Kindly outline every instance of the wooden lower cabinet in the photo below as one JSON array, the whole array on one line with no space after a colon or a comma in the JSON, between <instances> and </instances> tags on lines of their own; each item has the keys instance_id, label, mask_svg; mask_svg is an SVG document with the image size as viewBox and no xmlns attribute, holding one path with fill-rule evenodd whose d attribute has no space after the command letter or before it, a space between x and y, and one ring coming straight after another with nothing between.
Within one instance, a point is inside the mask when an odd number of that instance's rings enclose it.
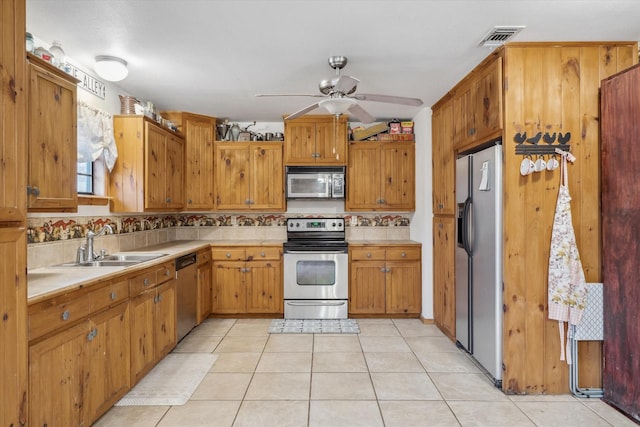
<instances>
[{"instance_id":1,"label":"wooden lower cabinet","mask_svg":"<svg viewBox=\"0 0 640 427\"><path fill-rule=\"evenodd\" d=\"M151 370L153 366L175 347L177 340L176 317L176 281L172 279L166 283L143 292L131 299L131 365L132 385L136 383Z\"/></svg>"},{"instance_id":2,"label":"wooden lower cabinet","mask_svg":"<svg viewBox=\"0 0 640 427\"><path fill-rule=\"evenodd\" d=\"M421 248L420 244L404 245L367 245L351 244L349 250L350 263L349 296L349 313L356 315L419 315L421 311Z\"/></svg>"},{"instance_id":3,"label":"wooden lower cabinet","mask_svg":"<svg viewBox=\"0 0 640 427\"><path fill-rule=\"evenodd\" d=\"M197 312L196 319L198 325L207 318L211 312L212 290L212 275L211 250L207 249L202 251L198 252L197 257L198 261L197 272Z\"/></svg>"},{"instance_id":4,"label":"wooden lower cabinet","mask_svg":"<svg viewBox=\"0 0 640 427\"><path fill-rule=\"evenodd\" d=\"M213 249L213 291L211 312L215 314L283 314L282 246L272 246L270 247L239 247L217 248Z\"/></svg>"},{"instance_id":5,"label":"wooden lower cabinet","mask_svg":"<svg viewBox=\"0 0 640 427\"><path fill-rule=\"evenodd\" d=\"M433 254L434 260L433 265L434 319L435 323L450 339L455 340L456 333L455 290L455 255L456 239L455 234L456 218L453 216L438 216L433 218Z\"/></svg>"},{"instance_id":6,"label":"wooden lower cabinet","mask_svg":"<svg viewBox=\"0 0 640 427\"><path fill-rule=\"evenodd\" d=\"M29 426L72 426L89 425L115 403L130 387L129 354L130 337L129 332L129 306L126 301L106 311L82 321L76 325L29 346Z\"/></svg>"}]
</instances>

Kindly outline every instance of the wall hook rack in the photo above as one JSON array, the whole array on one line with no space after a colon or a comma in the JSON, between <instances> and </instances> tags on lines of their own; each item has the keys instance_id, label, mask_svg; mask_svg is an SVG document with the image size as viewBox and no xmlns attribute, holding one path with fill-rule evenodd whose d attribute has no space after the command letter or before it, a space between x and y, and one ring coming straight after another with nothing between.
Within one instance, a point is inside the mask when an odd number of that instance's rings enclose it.
<instances>
[{"instance_id":1,"label":"wall hook rack","mask_svg":"<svg viewBox=\"0 0 640 427\"><path fill-rule=\"evenodd\" d=\"M570 153L570 146L568 143L571 138L571 133L569 132L564 134L560 133L557 134L557 139L559 143L554 143L556 140L556 133L550 134L546 132L543 136L540 132L531 138L526 139L526 132L523 134L518 133L514 136L514 140L517 144L515 148L515 154L529 156L541 155L558 154L556 150L559 149L564 152ZM540 144L538 143L541 137L545 144Z\"/></svg>"}]
</instances>

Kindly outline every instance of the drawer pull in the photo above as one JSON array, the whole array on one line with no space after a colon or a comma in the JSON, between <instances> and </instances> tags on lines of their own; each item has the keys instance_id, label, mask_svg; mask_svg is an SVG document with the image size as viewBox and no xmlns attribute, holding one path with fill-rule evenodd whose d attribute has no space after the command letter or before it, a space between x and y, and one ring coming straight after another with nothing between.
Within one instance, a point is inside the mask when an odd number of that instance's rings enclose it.
<instances>
[{"instance_id":1,"label":"drawer pull","mask_svg":"<svg viewBox=\"0 0 640 427\"><path fill-rule=\"evenodd\" d=\"M260 255L261 257L265 257L266 256L265 252L261 252Z\"/></svg>"},{"instance_id":2,"label":"drawer pull","mask_svg":"<svg viewBox=\"0 0 640 427\"><path fill-rule=\"evenodd\" d=\"M367 255L367 258L371 258L372 254L371 253L367 253L366 257Z\"/></svg>"},{"instance_id":3,"label":"drawer pull","mask_svg":"<svg viewBox=\"0 0 640 427\"><path fill-rule=\"evenodd\" d=\"M143 281L143 285L145 286L149 285L149 279L147 278L146 277Z\"/></svg>"},{"instance_id":4,"label":"drawer pull","mask_svg":"<svg viewBox=\"0 0 640 427\"><path fill-rule=\"evenodd\" d=\"M87 338L88 341L93 341L93 340L97 335L98 332L97 329L94 328L93 330L88 333Z\"/></svg>"},{"instance_id":5,"label":"drawer pull","mask_svg":"<svg viewBox=\"0 0 640 427\"><path fill-rule=\"evenodd\" d=\"M404 252L402 252L401 255L401 257L406 257L406 253Z\"/></svg>"},{"instance_id":6,"label":"drawer pull","mask_svg":"<svg viewBox=\"0 0 640 427\"><path fill-rule=\"evenodd\" d=\"M116 292L111 292L110 296L111 300L115 300L117 296Z\"/></svg>"},{"instance_id":7,"label":"drawer pull","mask_svg":"<svg viewBox=\"0 0 640 427\"><path fill-rule=\"evenodd\" d=\"M70 317L70 312L67 310L62 313L61 317L63 321L67 321Z\"/></svg>"},{"instance_id":8,"label":"drawer pull","mask_svg":"<svg viewBox=\"0 0 640 427\"><path fill-rule=\"evenodd\" d=\"M226 257L229 258L231 258L231 253L226 253Z\"/></svg>"},{"instance_id":9,"label":"drawer pull","mask_svg":"<svg viewBox=\"0 0 640 427\"><path fill-rule=\"evenodd\" d=\"M165 276L170 276L171 274L171 273L168 269L166 270L165 271Z\"/></svg>"}]
</instances>

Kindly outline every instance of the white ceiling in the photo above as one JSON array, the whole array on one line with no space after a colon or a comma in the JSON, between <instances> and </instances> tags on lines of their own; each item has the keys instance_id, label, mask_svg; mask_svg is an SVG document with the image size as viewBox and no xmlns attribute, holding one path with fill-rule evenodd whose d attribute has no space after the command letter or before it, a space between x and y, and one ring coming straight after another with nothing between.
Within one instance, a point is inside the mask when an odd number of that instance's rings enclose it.
<instances>
[{"instance_id":1,"label":"white ceiling","mask_svg":"<svg viewBox=\"0 0 640 427\"><path fill-rule=\"evenodd\" d=\"M342 73L361 79L356 92L418 97L429 107L491 51L478 45L482 37L496 25L525 25L526 29L516 36L512 41L640 41L640 0L412 0L133 0L27 0L27 30L43 40L61 40L67 55L91 69L96 55L113 55L122 57L129 62L129 76L117 85L140 99L153 101L159 109L184 110L240 121L279 121L284 113L291 113L319 100L311 97L255 98L255 93L301 93L318 94L317 84L322 79L332 77L334 72L327 64L329 55L346 55L350 61ZM420 108L363 101L360 105L377 118L412 118Z\"/></svg>"}]
</instances>

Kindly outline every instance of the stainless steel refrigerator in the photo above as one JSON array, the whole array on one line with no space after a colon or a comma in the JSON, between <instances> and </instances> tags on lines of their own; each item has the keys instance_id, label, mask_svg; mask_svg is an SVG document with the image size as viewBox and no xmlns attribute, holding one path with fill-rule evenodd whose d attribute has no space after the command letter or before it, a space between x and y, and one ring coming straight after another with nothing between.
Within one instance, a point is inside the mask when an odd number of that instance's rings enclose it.
<instances>
[{"instance_id":1,"label":"stainless steel refrigerator","mask_svg":"<svg viewBox=\"0 0 640 427\"><path fill-rule=\"evenodd\" d=\"M501 387L502 375L502 178L502 147L499 140L488 148L458 158L456 164L457 242L455 258L456 302L456 337L458 345L470 353L486 370L492 377L497 387Z\"/></svg>"}]
</instances>

